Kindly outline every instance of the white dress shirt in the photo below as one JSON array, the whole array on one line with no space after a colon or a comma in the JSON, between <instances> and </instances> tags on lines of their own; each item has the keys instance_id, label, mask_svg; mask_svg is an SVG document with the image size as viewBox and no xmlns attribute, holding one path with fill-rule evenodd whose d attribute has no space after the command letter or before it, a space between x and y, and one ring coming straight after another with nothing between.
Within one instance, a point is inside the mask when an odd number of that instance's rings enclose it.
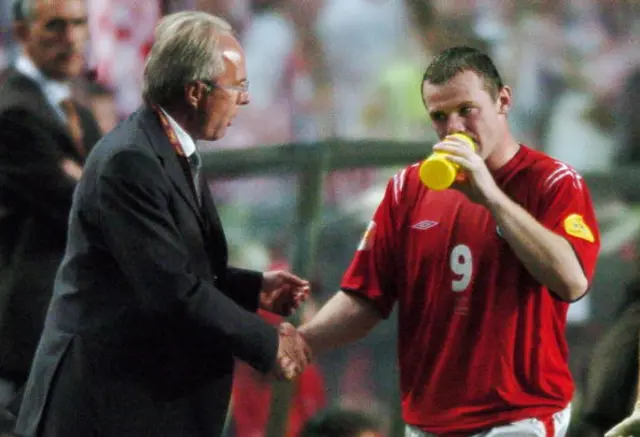
<instances>
[{"instance_id":1,"label":"white dress shirt","mask_svg":"<svg viewBox=\"0 0 640 437\"><path fill-rule=\"evenodd\" d=\"M190 135L162 108L160 108L167 118L170 125L173 129L184 154L187 158L191 169L197 199L199 204L201 204L202 197L201 172L201 168L202 162L194 141Z\"/></svg>"},{"instance_id":2,"label":"white dress shirt","mask_svg":"<svg viewBox=\"0 0 640 437\"><path fill-rule=\"evenodd\" d=\"M54 80L46 77L37 67L30 58L23 53L18 58L15 64L16 70L28 77L37 83L41 89L47 101L55 111L62 121L66 123L66 116L60 105L61 102L71 97L71 88L69 84L64 82Z\"/></svg>"},{"instance_id":3,"label":"white dress shirt","mask_svg":"<svg viewBox=\"0 0 640 437\"><path fill-rule=\"evenodd\" d=\"M179 142L186 157L190 157L190 156L197 151L195 143L191 136L162 108L160 108L165 116L166 116L170 125L173 129Z\"/></svg>"}]
</instances>

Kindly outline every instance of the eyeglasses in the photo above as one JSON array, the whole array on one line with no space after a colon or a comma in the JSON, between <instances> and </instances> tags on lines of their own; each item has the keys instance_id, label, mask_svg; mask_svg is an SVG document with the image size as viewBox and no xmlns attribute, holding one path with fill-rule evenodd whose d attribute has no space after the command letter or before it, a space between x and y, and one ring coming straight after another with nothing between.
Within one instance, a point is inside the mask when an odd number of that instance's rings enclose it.
<instances>
[{"instance_id":1,"label":"eyeglasses","mask_svg":"<svg viewBox=\"0 0 640 437\"><path fill-rule=\"evenodd\" d=\"M245 81L239 85L222 85L210 80L200 80L199 82L204 83L208 88L208 92L211 92L215 88L219 88L228 91L232 91L240 93L247 93L249 90L249 81Z\"/></svg>"},{"instance_id":2,"label":"eyeglasses","mask_svg":"<svg viewBox=\"0 0 640 437\"><path fill-rule=\"evenodd\" d=\"M250 82L246 81L239 85L215 85L220 88L231 91L233 91L241 93L247 93L249 90L249 83Z\"/></svg>"}]
</instances>

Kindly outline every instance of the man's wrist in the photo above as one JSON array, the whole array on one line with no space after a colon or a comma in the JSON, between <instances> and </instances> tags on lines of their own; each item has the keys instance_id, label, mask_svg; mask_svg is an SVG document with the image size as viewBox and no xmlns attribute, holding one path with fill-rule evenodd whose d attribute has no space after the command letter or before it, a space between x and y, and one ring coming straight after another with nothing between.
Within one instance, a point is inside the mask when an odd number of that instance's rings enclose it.
<instances>
[{"instance_id":1,"label":"man's wrist","mask_svg":"<svg viewBox=\"0 0 640 437\"><path fill-rule=\"evenodd\" d=\"M497 215L509 207L513 202L500 188L496 186L495 190L492 195L487 197L486 202L487 207L495 218L497 218Z\"/></svg>"}]
</instances>

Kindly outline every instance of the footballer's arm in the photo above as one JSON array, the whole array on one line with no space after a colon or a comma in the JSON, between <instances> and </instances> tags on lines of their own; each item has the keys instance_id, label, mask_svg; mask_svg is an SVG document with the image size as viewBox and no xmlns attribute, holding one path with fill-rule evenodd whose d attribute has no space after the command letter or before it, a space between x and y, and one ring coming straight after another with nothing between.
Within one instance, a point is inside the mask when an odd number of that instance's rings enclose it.
<instances>
[{"instance_id":1,"label":"footballer's arm","mask_svg":"<svg viewBox=\"0 0 640 437\"><path fill-rule=\"evenodd\" d=\"M522 207L513 201L500 189L497 194L488 205L504 236L518 257L532 275L541 283L545 285L560 298L567 301L575 301L582 297L588 289L588 281L581 264L571 244L564 238L546 228Z\"/></svg>"},{"instance_id":2,"label":"footballer's arm","mask_svg":"<svg viewBox=\"0 0 640 437\"><path fill-rule=\"evenodd\" d=\"M338 291L320 310L309 322L298 328L313 351L315 356L331 349L339 347L358 340L371 331L382 318L375 306L364 298L342 291Z\"/></svg>"}]
</instances>

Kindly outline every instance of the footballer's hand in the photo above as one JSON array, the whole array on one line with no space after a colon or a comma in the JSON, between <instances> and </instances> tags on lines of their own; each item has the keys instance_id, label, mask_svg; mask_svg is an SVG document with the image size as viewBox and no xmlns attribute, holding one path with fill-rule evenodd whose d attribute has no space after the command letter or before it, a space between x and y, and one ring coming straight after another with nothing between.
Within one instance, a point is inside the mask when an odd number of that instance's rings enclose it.
<instances>
[{"instance_id":1,"label":"footballer's hand","mask_svg":"<svg viewBox=\"0 0 640 437\"><path fill-rule=\"evenodd\" d=\"M605 434L605 437L631 437L640 436L640 407L637 407L635 411L628 417L614 427Z\"/></svg>"},{"instance_id":2,"label":"footballer's hand","mask_svg":"<svg viewBox=\"0 0 640 437\"><path fill-rule=\"evenodd\" d=\"M483 158L469 147L469 145L464 140L453 137L449 137L433 146L433 150L446 153L446 159L460 166L461 168L461 174L452 187L462 192L475 202L487 205L494 199L499 198L500 191Z\"/></svg>"}]
</instances>

